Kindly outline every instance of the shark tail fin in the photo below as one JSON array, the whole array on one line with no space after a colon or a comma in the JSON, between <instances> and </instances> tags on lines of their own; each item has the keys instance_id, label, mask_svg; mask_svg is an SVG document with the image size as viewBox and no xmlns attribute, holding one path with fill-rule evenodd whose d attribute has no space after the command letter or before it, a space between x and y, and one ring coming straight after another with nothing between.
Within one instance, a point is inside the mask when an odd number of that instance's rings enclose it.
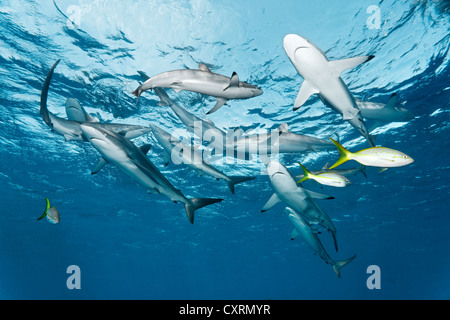
<instances>
[{"instance_id":1,"label":"shark tail fin","mask_svg":"<svg viewBox=\"0 0 450 320\"><path fill-rule=\"evenodd\" d=\"M46 198L46 208L44 212L37 220L40 220L47 216L48 212L50 208L50 203L48 198Z\"/></svg>"},{"instance_id":2,"label":"shark tail fin","mask_svg":"<svg viewBox=\"0 0 450 320\"><path fill-rule=\"evenodd\" d=\"M255 177L251 176L230 176L229 179L226 180L226 182L232 194L234 194L234 189L235 185L241 183L255 179Z\"/></svg>"},{"instance_id":3,"label":"shark tail fin","mask_svg":"<svg viewBox=\"0 0 450 320\"><path fill-rule=\"evenodd\" d=\"M220 202L224 199L212 198L191 198L185 205L186 212L188 220L193 224L194 222L194 214L195 210L199 209L208 205L214 204L215 203Z\"/></svg>"},{"instance_id":4,"label":"shark tail fin","mask_svg":"<svg viewBox=\"0 0 450 320\"><path fill-rule=\"evenodd\" d=\"M352 153L346 149L338 142L330 138L330 139L334 144L338 150L340 154L340 157L336 163L329 168L330 170L342 164L351 159L352 159Z\"/></svg>"},{"instance_id":5,"label":"shark tail fin","mask_svg":"<svg viewBox=\"0 0 450 320\"><path fill-rule=\"evenodd\" d=\"M352 261L356 256L357 255L355 255L350 258L345 260L340 261L336 261L332 264L333 268L333 269L338 277L340 278L340 269Z\"/></svg>"},{"instance_id":6,"label":"shark tail fin","mask_svg":"<svg viewBox=\"0 0 450 320\"><path fill-rule=\"evenodd\" d=\"M296 182L299 183L300 183L306 180L311 179L311 174L299 161L298 163L302 169L304 174L302 179Z\"/></svg>"}]
</instances>

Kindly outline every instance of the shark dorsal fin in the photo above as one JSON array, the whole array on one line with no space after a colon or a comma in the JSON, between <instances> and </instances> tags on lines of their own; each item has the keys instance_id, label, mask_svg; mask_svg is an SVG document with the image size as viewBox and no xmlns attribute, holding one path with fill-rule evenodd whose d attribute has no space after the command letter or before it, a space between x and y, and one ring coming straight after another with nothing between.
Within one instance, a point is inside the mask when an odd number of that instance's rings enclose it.
<instances>
[{"instance_id":1,"label":"shark dorsal fin","mask_svg":"<svg viewBox=\"0 0 450 320\"><path fill-rule=\"evenodd\" d=\"M278 127L278 131L279 131L283 133L289 132L289 128L287 123L283 123Z\"/></svg>"},{"instance_id":2,"label":"shark dorsal fin","mask_svg":"<svg viewBox=\"0 0 450 320\"><path fill-rule=\"evenodd\" d=\"M146 155L148 153L151 148L151 145L150 144L146 144L138 148Z\"/></svg>"},{"instance_id":3,"label":"shark dorsal fin","mask_svg":"<svg viewBox=\"0 0 450 320\"><path fill-rule=\"evenodd\" d=\"M226 91L228 88L233 87L239 87L239 77L236 72L233 72L232 76L231 76L229 85L222 91Z\"/></svg>"},{"instance_id":4,"label":"shark dorsal fin","mask_svg":"<svg viewBox=\"0 0 450 320\"><path fill-rule=\"evenodd\" d=\"M206 72L212 73L210 69L204 64L203 63L199 63L199 70Z\"/></svg>"}]
</instances>

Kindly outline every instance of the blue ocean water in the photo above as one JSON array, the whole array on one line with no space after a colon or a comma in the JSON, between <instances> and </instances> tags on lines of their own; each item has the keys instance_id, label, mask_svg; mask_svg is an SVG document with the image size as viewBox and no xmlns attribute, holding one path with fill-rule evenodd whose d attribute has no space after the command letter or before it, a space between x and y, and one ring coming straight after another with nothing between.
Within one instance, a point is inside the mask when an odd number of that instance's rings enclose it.
<instances>
[{"instance_id":1,"label":"blue ocean water","mask_svg":"<svg viewBox=\"0 0 450 320\"><path fill-rule=\"evenodd\" d=\"M211 0L173 1L65 0L25 1L0 0L0 72L2 87L0 93L0 199L3 209L0 231L0 299L419 299L450 299L449 177L450 89L449 75L450 9L447 1L368 1L322 1ZM349 177L353 184L345 188L330 188L308 180L303 186L336 197L319 203L336 225L340 251L335 252L329 234L320 236L330 256L339 260L356 254L357 258L341 270L341 279L300 239L290 240L292 226L281 203L265 213L260 211L273 192L260 160L219 163L217 167L230 175L256 175L257 179L236 186L236 194L232 196L225 183L199 174L184 166L163 165L161 149L151 134L135 139L136 145L153 144L149 157L175 186L190 196L224 198L223 202L198 210L193 226L186 218L183 206L158 195L148 195L146 191L114 166L108 166L95 176L89 174L100 156L89 143L69 142L48 128L39 115L40 94L47 71L57 59L62 59L53 77L48 100L49 110L65 118L64 101L71 96L102 121L138 124L155 123L171 132L184 127L168 107L160 107L155 93L144 93L137 104L132 92L140 82L139 69L151 76L165 71L207 64L214 72L229 76L236 70L241 80L260 86L265 94L248 100L233 100L209 117L221 129L240 126L249 132L266 132L286 121L292 131L326 139L337 132L343 144L354 150L368 147L364 139L340 116L314 97L295 113L291 108L303 80L298 74L284 52L282 39L288 32L302 35L322 49L331 60L371 54L376 58L341 75L357 99L385 103L392 93L397 93L399 104L416 115L408 122L387 123L375 129L377 144L403 151L415 159L414 164L381 172L376 168L367 168L367 178L362 175ZM297 160L315 170L338 159L337 152L280 155L280 161L295 174L301 174ZM214 99L200 94L168 90L168 94L178 103L201 118L215 103ZM62 221L56 225L37 220L45 208L45 196L58 209ZM81 289L68 289L66 269L73 264L81 269ZM367 267L379 265L381 289L367 288Z\"/></svg>"}]
</instances>

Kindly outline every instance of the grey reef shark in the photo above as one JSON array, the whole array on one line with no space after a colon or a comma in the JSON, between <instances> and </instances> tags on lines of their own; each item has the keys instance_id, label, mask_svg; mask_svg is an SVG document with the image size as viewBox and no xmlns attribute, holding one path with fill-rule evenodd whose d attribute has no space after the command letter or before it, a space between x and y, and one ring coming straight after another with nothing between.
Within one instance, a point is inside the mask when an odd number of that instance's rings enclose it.
<instances>
[{"instance_id":1,"label":"grey reef shark","mask_svg":"<svg viewBox=\"0 0 450 320\"><path fill-rule=\"evenodd\" d=\"M150 78L140 85L133 93L138 99L144 91L158 87L165 88L171 88L177 93L183 90L195 92L215 97L217 101L215 106L206 113L210 114L216 111L225 104L228 100L235 99L247 99L261 95L264 92L256 86L240 81L236 71L229 77L212 72L205 64L199 63L199 69L185 69L173 70L161 73Z\"/></svg>"},{"instance_id":2,"label":"grey reef shark","mask_svg":"<svg viewBox=\"0 0 450 320\"><path fill-rule=\"evenodd\" d=\"M288 171L286 167L277 161L271 160L266 165L270 183L271 183L274 193L260 211L265 212L277 204L283 202L288 206L300 214L312 225L319 225L331 232L333 236L336 252L338 249L336 234L336 228L332 221L324 211L313 199L334 199L334 197L322 194L309 190L303 188L297 184L293 175Z\"/></svg>"},{"instance_id":3,"label":"grey reef shark","mask_svg":"<svg viewBox=\"0 0 450 320\"><path fill-rule=\"evenodd\" d=\"M139 148L122 134L118 134L103 128L99 127L92 123L83 123L80 126L84 136L88 139L96 150L101 154L101 158L95 167L93 173L97 172L107 164L112 163L124 173L146 189L150 193L163 195L167 197L175 203L184 203L187 217L192 225L194 222L194 212L202 207L222 201L224 199L212 198L188 198L178 189L174 187L171 183L150 160L146 155L151 146L145 145Z\"/></svg>"},{"instance_id":4,"label":"grey reef shark","mask_svg":"<svg viewBox=\"0 0 450 320\"><path fill-rule=\"evenodd\" d=\"M355 67L373 59L374 55L356 57L340 60L329 61L325 54L316 46L303 37L293 34L289 34L284 37L283 44L286 53L292 63L297 71L304 79L292 109L296 110L302 106L309 98L312 94L317 94L323 103L342 115L344 121L348 121L368 142L373 147L375 146L374 142L367 129L362 116L355 99L346 85L340 76L344 70Z\"/></svg>"},{"instance_id":5,"label":"grey reef shark","mask_svg":"<svg viewBox=\"0 0 450 320\"><path fill-rule=\"evenodd\" d=\"M86 123L118 133L122 134L127 138L132 139L147 133L152 130L148 127L137 125L113 123L101 123L85 111L85 110L75 99L71 98L67 99L66 104L66 113L69 119L64 119L57 116L48 110L47 104L47 100L49 88L54 71L60 60L57 60L48 72L42 89L40 103L40 114L45 123L49 126L51 130L56 132L64 136L66 141L71 141L71 140L88 142L88 140L84 135L80 127L81 124Z\"/></svg>"},{"instance_id":6,"label":"grey reef shark","mask_svg":"<svg viewBox=\"0 0 450 320\"><path fill-rule=\"evenodd\" d=\"M338 277L340 277L340 269L345 266L353 260L357 256L355 255L348 259L340 261L336 261L332 259L326 251L317 233L305 219L299 214L291 208L287 207L286 211L290 220L293 224L294 228L291 234L291 239L293 240L300 235L302 236L305 241L313 250L315 254L316 254L328 264L330 264Z\"/></svg>"}]
</instances>

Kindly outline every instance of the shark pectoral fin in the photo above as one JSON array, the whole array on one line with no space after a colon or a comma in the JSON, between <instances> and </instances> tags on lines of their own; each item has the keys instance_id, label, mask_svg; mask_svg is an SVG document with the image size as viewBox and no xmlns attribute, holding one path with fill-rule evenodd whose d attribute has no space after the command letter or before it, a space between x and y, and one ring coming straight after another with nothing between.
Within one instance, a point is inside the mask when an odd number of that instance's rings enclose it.
<instances>
[{"instance_id":1,"label":"shark pectoral fin","mask_svg":"<svg viewBox=\"0 0 450 320\"><path fill-rule=\"evenodd\" d=\"M369 56L361 56L345 59L339 60L329 61L329 66L331 70L336 76L340 76L340 75L344 70L352 68L357 66L368 61L369 61L375 57L371 55Z\"/></svg>"},{"instance_id":2,"label":"shark pectoral fin","mask_svg":"<svg viewBox=\"0 0 450 320\"><path fill-rule=\"evenodd\" d=\"M311 95L319 93L319 90L309 83L308 81L304 80L298 94L294 103L293 111L294 109L294 111L301 107L310 97Z\"/></svg>"},{"instance_id":3,"label":"shark pectoral fin","mask_svg":"<svg viewBox=\"0 0 450 320\"><path fill-rule=\"evenodd\" d=\"M74 140L74 136L70 134L66 134L68 133L64 134L65 141L67 142L73 140Z\"/></svg>"},{"instance_id":4,"label":"shark pectoral fin","mask_svg":"<svg viewBox=\"0 0 450 320\"><path fill-rule=\"evenodd\" d=\"M204 64L203 63L199 63L199 70L211 73L210 69Z\"/></svg>"},{"instance_id":5,"label":"shark pectoral fin","mask_svg":"<svg viewBox=\"0 0 450 320\"><path fill-rule=\"evenodd\" d=\"M300 234L296 228L294 228L291 233L291 240L293 240L300 235Z\"/></svg>"},{"instance_id":6,"label":"shark pectoral fin","mask_svg":"<svg viewBox=\"0 0 450 320\"><path fill-rule=\"evenodd\" d=\"M325 200L336 199L332 196L330 196L322 194L309 190L303 189L306 194L310 197L316 199Z\"/></svg>"},{"instance_id":7,"label":"shark pectoral fin","mask_svg":"<svg viewBox=\"0 0 450 320\"><path fill-rule=\"evenodd\" d=\"M151 148L151 145L150 144L146 144L138 148L146 155L148 153Z\"/></svg>"},{"instance_id":8,"label":"shark pectoral fin","mask_svg":"<svg viewBox=\"0 0 450 320\"><path fill-rule=\"evenodd\" d=\"M160 194L159 190L155 188L150 188L152 189L148 189L147 192L149 194Z\"/></svg>"},{"instance_id":9,"label":"shark pectoral fin","mask_svg":"<svg viewBox=\"0 0 450 320\"><path fill-rule=\"evenodd\" d=\"M238 87L239 85L239 78L236 72L233 72L232 76L231 76L229 85L224 89L222 90L225 91L229 88L232 87Z\"/></svg>"},{"instance_id":10,"label":"shark pectoral fin","mask_svg":"<svg viewBox=\"0 0 450 320\"><path fill-rule=\"evenodd\" d=\"M274 193L267 202L262 209L261 212L264 212L270 209L274 206L280 202L281 202L281 200L276 193Z\"/></svg>"},{"instance_id":11,"label":"shark pectoral fin","mask_svg":"<svg viewBox=\"0 0 450 320\"><path fill-rule=\"evenodd\" d=\"M360 110L356 108L350 108L345 110L344 110L342 114L343 118L344 121L353 119L353 118L357 117L360 112Z\"/></svg>"},{"instance_id":12,"label":"shark pectoral fin","mask_svg":"<svg viewBox=\"0 0 450 320\"><path fill-rule=\"evenodd\" d=\"M164 149L163 159L164 165L167 166L169 165L171 158L171 154L165 150Z\"/></svg>"},{"instance_id":13,"label":"shark pectoral fin","mask_svg":"<svg viewBox=\"0 0 450 320\"><path fill-rule=\"evenodd\" d=\"M217 100L216 104L212 109L207 112L207 114L210 114L216 111L224 105L224 104L229 100L224 98L218 97L215 99Z\"/></svg>"},{"instance_id":14,"label":"shark pectoral fin","mask_svg":"<svg viewBox=\"0 0 450 320\"><path fill-rule=\"evenodd\" d=\"M97 163L94 168L91 172L91 175L93 175L97 173L108 163L104 158L100 158L100 159Z\"/></svg>"},{"instance_id":15,"label":"shark pectoral fin","mask_svg":"<svg viewBox=\"0 0 450 320\"><path fill-rule=\"evenodd\" d=\"M287 123L283 123L278 127L278 131L284 133L285 133L289 132L289 128Z\"/></svg>"}]
</instances>

